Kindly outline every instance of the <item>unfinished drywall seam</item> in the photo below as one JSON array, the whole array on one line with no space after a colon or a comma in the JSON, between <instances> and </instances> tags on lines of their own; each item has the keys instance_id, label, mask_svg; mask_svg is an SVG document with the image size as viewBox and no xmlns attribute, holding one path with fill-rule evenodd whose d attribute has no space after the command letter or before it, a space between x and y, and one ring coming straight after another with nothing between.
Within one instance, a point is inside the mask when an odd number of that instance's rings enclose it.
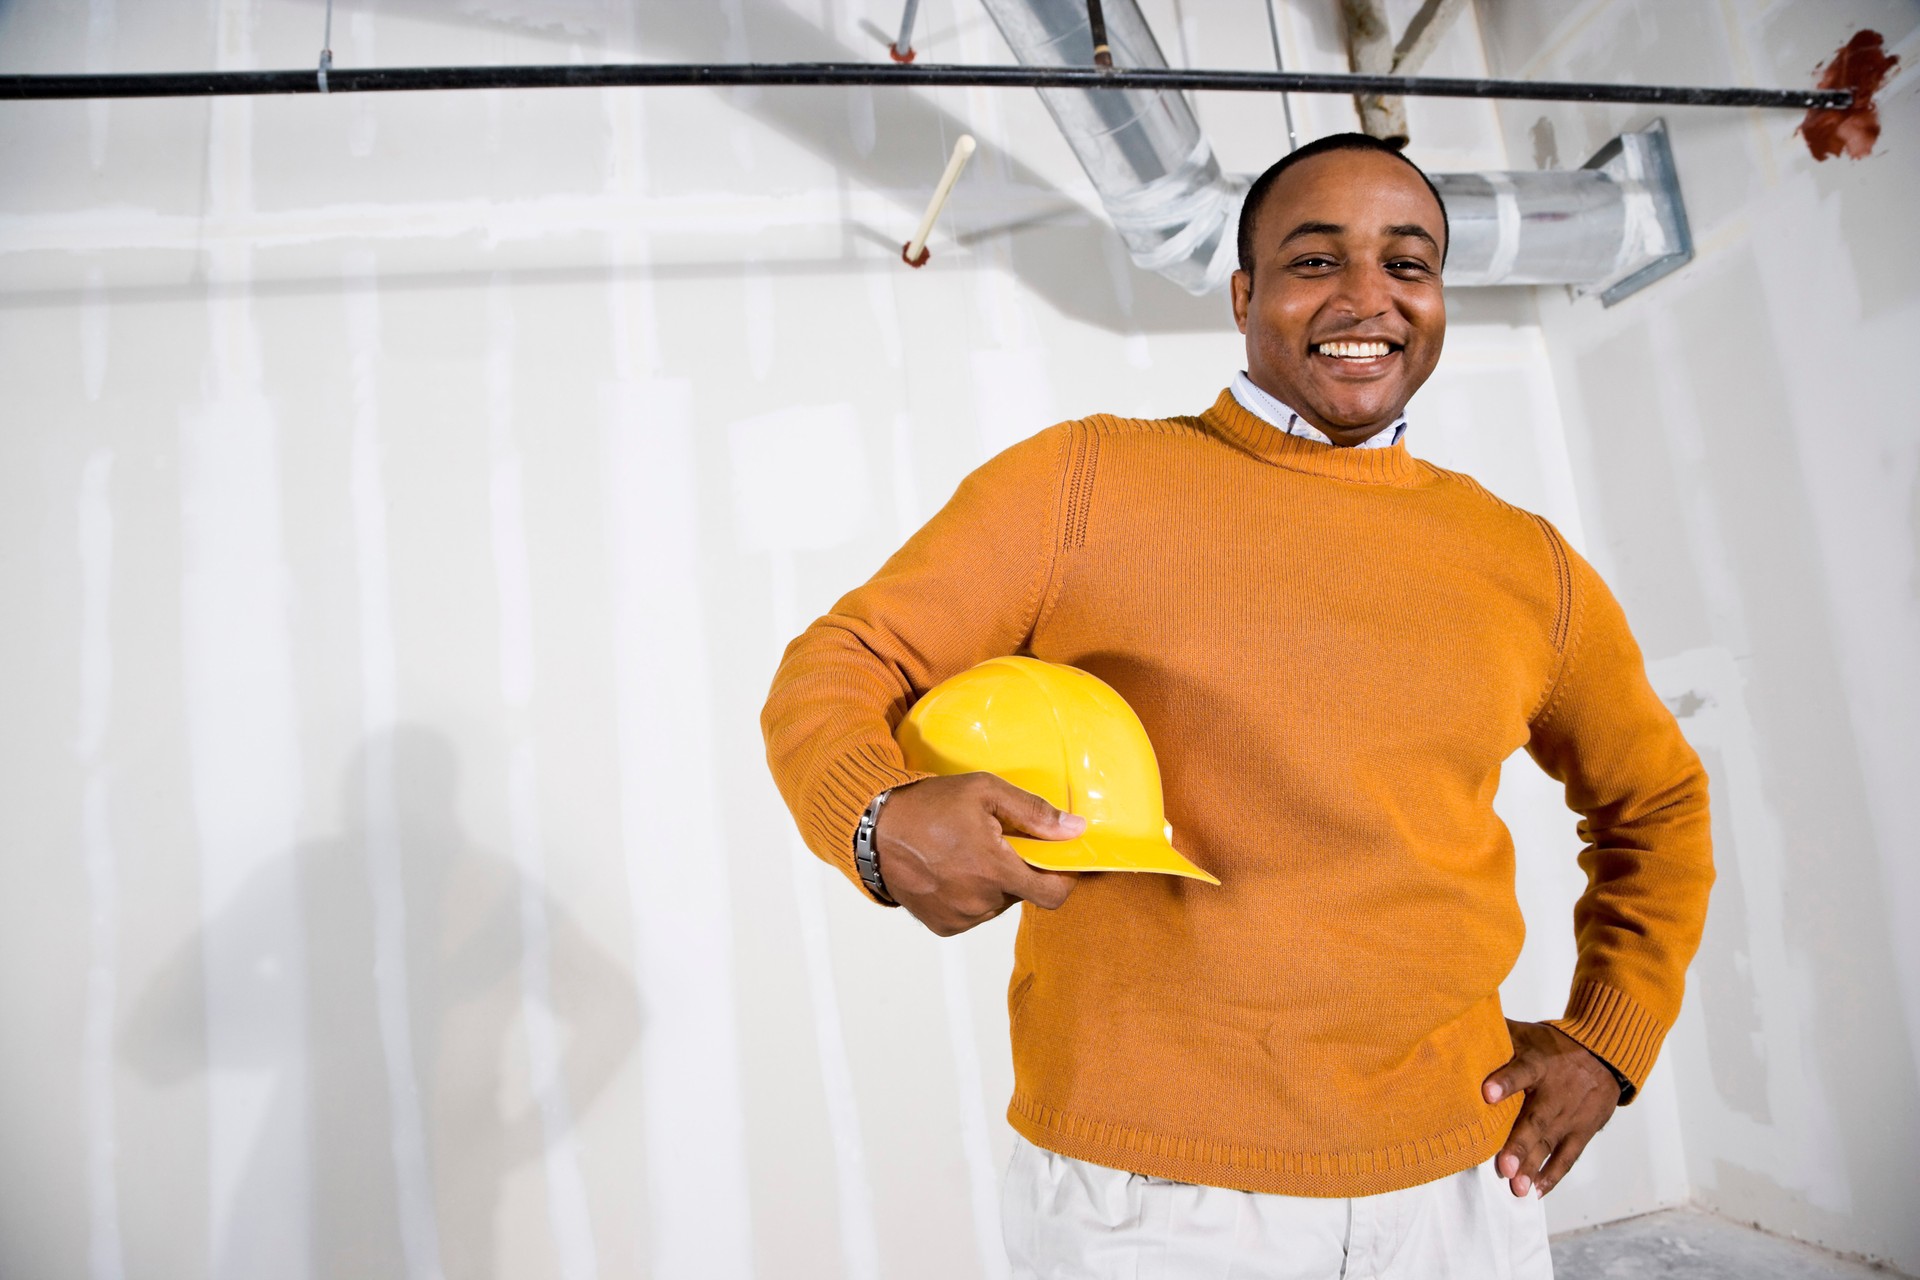
<instances>
[{"instance_id":1,"label":"unfinished drywall seam","mask_svg":"<svg viewBox=\"0 0 1920 1280\"><path fill-rule=\"evenodd\" d=\"M112 70L112 54L115 31L115 0L88 0L88 18L85 42L85 66L89 74L103 74ZM96 99L88 101L88 151L91 168L96 173L101 172L105 165L111 107L111 100Z\"/></svg>"},{"instance_id":2,"label":"unfinished drywall seam","mask_svg":"<svg viewBox=\"0 0 1920 1280\"><path fill-rule=\"evenodd\" d=\"M285 556L276 416L265 394L251 287L252 248L243 241L215 238L206 245L207 364L204 402L183 412L180 426L181 594L183 685L192 809L200 847L208 1094L209 1226L214 1280L250 1280L264 1274L306 1280L312 1272L312 1175L305 928L293 855L302 800L301 749L289 617L291 579ZM253 103L245 98L208 103L207 208L216 220L252 209ZM253 65L251 0L223 0L217 13L216 62L222 69Z\"/></svg>"},{"instance_id":3,"label":"unfinished drywall seam","mask_svg":"<svg viewBox=\"0 0 1920 1280\"><path fill-rule=\"evenodd\" d=\"M611 552L622 842L644 1031L641 1041L648 1218L648 1254L654 1273L743 1280L753 1272L752 1224L726 856L717 822L722 792L713 765L706 636L692 550L699 536L689 388L682 380L615 382L602 396ZM616 275L608 290L615 299L629 287ZM616 346L628 342L625 323L614 323Z\"/></svg>"},{"instance_id":4,"label":"unfinished drywall seam","mask_svg":"<svg viewBox=\"0 0 1920 1280\"><path fill-rule=\"evenodd\" d=\"M993 1160L989 1133L990 1117L984 1102L982 1063L974 1024L972 990L963 949L955 943L940 947L942 990L959 1106L960 1145L966 1162L975 1250L982 1276L989 1280L1005 1280L1009 1273L999 1209L998 1175Z\"/></svg>"},{"instance_id":5,"label":"unfinished drywall seam","mask_svg":"<svg viewBox=\"0 0 1920 1280\"><path fill-rule=\"evenodd\" d=\"M374 16L366 7L357 5L348 16L346 57L352 59L352 66L379 66L376 44ZM377 123L376 104L369 100L372 95L354 95L349 136L349 154L357 159L372 156L377 139Z\"/></svg>"},{"instance_id":6,"label":"unfinished drywall seam","mask_svg":"<svg viewBox=\"0 0 1920 1280\"><path fill-rule=\"evenodd\" d=\"M110 351L109 306L105 292L104 274L98 266L88 268L85 286L82 292L80 313L81 365L84 392L89 403L97 402L103 392Z\"/></svg>"},{"instance_id":7,"label":"unfinished drywall seam","mask_svg":"<svg viewBox=\"0 0 1920 1280\"><path fill-rule=\"evenodd\" d=\"M496 273L487 292L487 410L490 463L489 491L495 584L499 602L500 683L502 700L513 721L506 782L510 847L518 877L518 916L521 946L519 973L532 1096L542 1127L548 1209L557 1265L563 1280L591 1280L599 1271L573 1122L573 1112L560 1062L560 1038L553 1006L552 955L535 749L523 719L533 696L532 608L519 453L512 437L514 333L510 299L504 280Z\"/></svg>"},{"instance_id":8,"label":"unfinished drywall seam","mask_svg":"<svg viewBox=\"0 0 1920 1280\"><path fill-rule=\"evenodd\" d=\"M82 1066L88 1198L88 1273L91 1280L122 1280L125 1273L119 1215L117 1180L118 1151L114 1092L115 1024L117 996L118 858L112 831L109 770L104 745L111 715L113 661L110 624L114 529L111 488L114 453L102 446L91 452L82 470L78 509L78 541L81 607L79 649L81 688L76 753L84 771L81 824L83 856L89 899L89 964L84 1000Z\"/></svg>"},{"instance_id":9,"label":"unfinished drywall seam","mask_svg":"<svg viewBox=\"0 0 1920 1280\"><path fill-rule=\"evenodd\" d=\"M800 551L842 546L858 534L866 512L866 461L851 404L795 406L729 426L737 540L743 551L767 553L770 599L767 671L773 670L788 641L806 624L799 607L796 559ZM788 853L793 901L833 1161L843 1274L853 1280L877 1280L881 1273L877 1215L856 1087L834 972L824 881L841 888L840 878L815 858L791 826L782 842Z\"/></svg>"},{"instance_id":10,"label":"unfinished drywall seam","mask_svg":"<svg viewBox=\"0 0 1920 1280\"><path fill-rule=\"evenodd\" d=\"M880 1280L878 1229L871 1178L867 1164L857 1096L833 972L822 880L828 873L795 831L787 841L795 907L834 1161L844 1280ZM777 651L800 630L793 551L782 546L770 550L773 637Z\"/></svg>"},{"instance_id":11,"label":"unfinished drywall seam","mask_svg":"<svg viewBox=\"0 0 1920 1280\"><path fill-rule=\"evenodd\" d=\"M974 1022L972 987L963 946L948 941L939 947L943 1002L955 1076L961 1151L966 1164L976 1257L984 1280L1005 1280L1009 1273L999 1208L999 1181L992 1154L989 1110L986 1104L980 1050ZM915 476L912 416L902 411L891 419L892 488L896 517L895 535L903 543L917 531L923 520ZM884 287L869 292L877 307L876 319L883 328L898 328L892 292Z\"/></svg>"},{"instance_id":12,"label":"unfinished drywall seam","mask_svg":"<svg viewBox=\"0 0 1920 1280\"><path fill-rule=\"evenodd\" d=\"M365 870L373 919L373 980L389 1113L389 1146L395 1177L399 1234L410 1280L433 1280L442 1274L438 1227L413 1045L414 1030L409 995L407 916L393 742L397 721L397 683L388 552L387 504L378 413L377 365L380 346L378 285L372 255L363 251L350 257L344 269L351 405L350 483L361 683L360 727L365 749L360 799L366 839Z\"/></svg>"},{"instance_id":13,"label":"unfinished drywall seam","mask_svg":"<svg viewBox=\"0 0 1920 1280\"><path fill-rule=\"evenodd\" d=\"M846 1047L844 1026L832 973L825 904L822 887L823 867L796 834L788 842L798 927L816 1033L815 1037L834 1161L843 1275L847 1280L880 1280L878 1230L871 1178L867 1164L851 1063ZM787 560L790 581L790 553L774 552L776 578L782 576L776 562Z\"/></svg>"},{"instance_id":14,"label":"unfinished drywall seam","mask_svg":"<svg viewBox=\"0 0 1920 1280\"><path fill-rule=\"evenodd\" d=\"M490 245L540 242L562 232L616 236L643 223L651 234L731 234L743 237L778 231L843 233L850 224L878 226L897 224L901 205L924 200L925 188L896 192L876 189L816 190L735 196L701 192L653 197L618 192L396 202L354 201L237 213L210 209L204 216L120 205L51 212L0 213L0 239L9 254L37 251L84 253L126 249L195 251L211 239L238 238L264 249L342 240L370 243L469 238ZM1061 218L1065 211L1058 195L1009 186L994 192L991 213L996 224ZM948 209L954 239L961 239L958 205ZM489 103L502 97L500 90L477 95ZM735 266L737 253L715 259Z\"/></svg>"},{"instance_id":15,"label":"unfinished drywall seam","mask_svg":"<svg viewBox=\"0 0 1920 1280\"><path fill-rule=\"evenodd\" d=\"M735 976L733 910L723 826L710 818L721 809L723 787L715 765L708 641L698 568L700 491L690 384L661 377L660 328L647 238L636 218L606 233L606 329L613 380L601 390L600 409L606 483L601 495L610 553L621 842L643 1033L640 1039L647 1216L647 1255L652 1275L747 1280L753 1273L754 1240ZM608 135L603 166L609 199L645 202L645 95L608 90L600 95ZM698 883L698 893L675 891L684 883ZM627 47L636 47L628 12Z\"/></svg>"}]
</instances>

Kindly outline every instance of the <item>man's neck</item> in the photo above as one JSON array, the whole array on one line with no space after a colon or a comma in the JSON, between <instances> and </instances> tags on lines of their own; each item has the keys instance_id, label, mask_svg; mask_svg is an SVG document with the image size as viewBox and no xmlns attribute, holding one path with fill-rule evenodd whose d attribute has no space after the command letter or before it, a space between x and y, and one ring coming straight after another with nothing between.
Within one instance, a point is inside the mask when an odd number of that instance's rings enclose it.
<instances>
[{"instance_id":1,"label":"man's neck","mask_svg":"<svg viewBox=\"0 0 1920 1280\"><path fill-rule=\"evenodd\" d=\"M1245 371L1240 371L1234 378L1231 389L1236 400L1242 407L1280 431L1334 447L1373 448L1389 447L1401 440L1406 428L1405 416L1397 417L1388 423L1368 429L1326 431L1314 425L1284 400L1258 386Z\"/></svg>"}]
</instances>

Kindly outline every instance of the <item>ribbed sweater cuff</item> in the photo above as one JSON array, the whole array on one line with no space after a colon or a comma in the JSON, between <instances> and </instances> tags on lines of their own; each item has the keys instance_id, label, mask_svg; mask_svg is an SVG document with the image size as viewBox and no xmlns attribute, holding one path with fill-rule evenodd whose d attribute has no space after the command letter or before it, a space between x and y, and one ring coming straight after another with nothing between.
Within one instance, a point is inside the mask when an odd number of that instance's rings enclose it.
<instances>
[{"instance_id":1,"label":"ribbed sweater cuff","mask_svg":"<svg viewBox=\"0 0 1920 1280\"><path fill-rule=\"evenodd\" d=\"M1631 1085L1620 1101L1630 1103L1646 1079L1669 1027L1626 994L1597 980L1587 979L1575 983L1565 1017L1548 1021L1627 1077Z\"/></svg>"},{"instance_id":2,"label":"ribbed sweater cuff","mask_svg":"<svg viewBox=\"0 0 1920 1280\"><path fill-rule=\"evenodd\" d=\"M827 768L815 795L804 833L810 848L820 857L839 868L870 900L880 902L868 891L854 862L853 841L861 815L879 792L935 775L904 768L900 762L873 747L861 747L852 753L835 759Z\"/></svg>"}]
</instances>

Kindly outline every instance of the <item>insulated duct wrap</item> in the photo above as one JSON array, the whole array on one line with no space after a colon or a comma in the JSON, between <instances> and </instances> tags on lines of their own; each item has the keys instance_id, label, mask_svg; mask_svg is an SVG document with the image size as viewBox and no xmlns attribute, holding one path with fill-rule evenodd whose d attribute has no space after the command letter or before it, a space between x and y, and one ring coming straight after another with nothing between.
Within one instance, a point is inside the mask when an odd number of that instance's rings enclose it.
<instances>
[{"instance_id":1,"label":"insulated duct wrap","mask_svg":"<svg viewBox=\"0 0 1920 1280\"><path fill-rule=\"evenodd\" d=\"M1444 279L1451 286L1571 284L1579 294L1598 293L1609 306L1691 260L1692 242L1663 121L1656 121L1643 130L1614 138L1578 171L1498 172L1432 175L1447 208L1452 238Z\"/></svg>"},{"instance_id":2,"label":"insulated duct wrap","mask_svg":"<svg viewBox=\"0 0 1920 1280\"><path fill-rule=\"evenodd\" d=\"M1037 90L1101 197L1108 214L1137 266L1163 274L1196 295L1220 289L1233 269L1238 211L1249 180L1223 174L1182 93L1168 90L1114 90L1044 89ZM1085 0L983 0L1019 63L1031 66L1089 66L1093 48ZM1104 0L1103 8L1108 42L1116 67L1163 68L1168 64L1134 0Z\"/></svg>"},{"instance_id":3,"label":"insulated duct wrap","mask_svg":"<svg viewBox=\"0 0 1920 1280\"><path fill-rule=\"evenodd\" d=\"M1609 177L1592 170L1532 172L1494 172L1432 175L1446 206L1452 238L1445 270L1445 281L1450 286L1521 285L1596 281L1614 274L1629 243L1625 191Z\"/></svg>"}]
</instances>

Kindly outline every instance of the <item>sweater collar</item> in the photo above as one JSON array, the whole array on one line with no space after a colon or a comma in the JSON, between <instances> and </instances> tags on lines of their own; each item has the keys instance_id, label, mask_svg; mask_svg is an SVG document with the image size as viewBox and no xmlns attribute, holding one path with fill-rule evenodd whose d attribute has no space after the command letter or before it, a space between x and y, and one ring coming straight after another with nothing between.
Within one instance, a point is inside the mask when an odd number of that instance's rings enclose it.
<instances>
[{"instance_id":1,"label":"sweater collar","mask_svg":"<svg viewBox=\"0 0 1920 1280\"><path fill-rule=\"evenodd\" d=\"M1244 408L1270 425L1286 433L1329 445L1335 443L1286 404L1255 384L1244 370L1235 374L1230 389L1236 401ZM1390 446L1402 439L1407 427L1407 419L1403 415L1392 424L1351 448L1381 448Z\"/></svg>"},{"instance_id":2,"label":"sweater collar","mask_svg":"<svg viewBox=\"0 0 1920 1280\"><path fill-rule=\"evenodd\" d=\"M1242 407L1229 389L1223 389L1213 406L1201 415L1201 422L1229 443L1265 461L1290 470L1354 482L1406 487L1421 485L1431 480L1431 470L1408 453L1403 438L1386 447L1364 449L1339 447L1284 433Z\"/></svg>"}]
</instances>

